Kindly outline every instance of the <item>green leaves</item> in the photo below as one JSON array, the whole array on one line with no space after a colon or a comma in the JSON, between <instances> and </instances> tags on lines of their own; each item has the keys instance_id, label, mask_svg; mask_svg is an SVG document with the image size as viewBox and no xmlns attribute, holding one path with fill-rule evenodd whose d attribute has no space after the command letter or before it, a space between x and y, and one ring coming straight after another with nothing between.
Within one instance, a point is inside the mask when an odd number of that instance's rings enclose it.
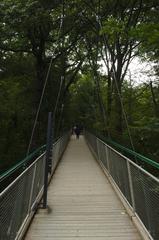
<instances>
[{"instance_id":1,"label":"green leaves","mask_svg":"<svg viewBox=\"0 0 159 240\"><path fill-rule=\"evenodd\" d=\"M64 18L64 25L61 25L62 7L62 1L54 0L2 0L0 4L0 14L1 18L0 25L1 36L0 37L0 71L1 69L0 90L1 95L0 114L6 120L1 120L3 136L3 150L7 147L8 140L5 138L12 127L12 137L16 134L17 143L13 146L18 147L18 136L20 140L28 137L29 132L33 119L32 113L36 113L36 107L43 85L52 52L56 49L55 54L57 59L51 71L49 82L46 91L46 97L43 102L43 109L45 113L55 105L61 75L65 73L65 87L69 81L79 63L84 61L80 68L83 75L80 74L76 85L69 88L72 92L70 95L70 106L68 97L65 104L67 113L75 120L84 121L89 125L95 126L98 129L104 129L97 100L95 87L92 81L92 69L97 70L95 75L100 75L98 65L100 59L104 58L107 68L107 73L109 76L109 81L105 73L103 82L100 77L101 93L105 106L109 107L108 112L113 115L114 119L118 120L115 116L120 105L118 100L116 107L114 102L115 92L115 88L114 79L116 79L121 89L121 94L123 94L123 87L122 83L128 66L135 51L137 44L141 42L142 52L148 52L155 57L159 51L159 29L157 8L152 10L151 1L144 0L142 6L140 5L141 1L111 0L95 0L91 1L79 0L73 0L65 1ZM140 122L141 115L146 109L147 119L153 114L148 102L151 94L148 91L139 101L132 99L138 107L138 113L133 113L133 119ZM41 139L43 138L46 119L42 116L38 123L42 130L39 134ZM25 126L21 126L19 122L25 122ZM68 116L66 123L71 121L70 117ZM8 148L8 157L12 151ZM18 121L18 127L13 128ZM128 96L124 96L128 101ZM65 70L62 68L65 64ZM23 133L27 133L27 137ZM122 115L120 119L122 122Z\"/></svg>"},{"instance_id":2,"label":"green leaves","mask_svg":"<svg viewBox=\"0 0 159 240\"><path fill-rule=\"evenodd\" d=\"M105 22L104 20L103 26L100 32L101 34L101 35L105 33L108 35L112 36L116 36L116 34L122 34L125 28L125 26L124 21L119 20L111 16L112 17L108 17L108 18Z\"/></svg>"},{"instance_id":3,"label":"green leaves","mask_svg":"<svg viewBox=\"0 0 159 240\"><path fill-rule=\"evenodd\" d=\"M139 24L135 30L133 32L132 30L132 35L142 43L143 50L149 52L154 52L154 53L159 50L159 24L157 23L142 23L144 24Z\"/></svg>"},{"instance_id":4,"label":"green leaves","mask_svg":"<svg viewBox=\"0 0 159 240\"><path fill-rule=\"evenodd\" d=\"M132 32L134 28L133 26L128 26L128 20L126 17L125 20L118 19L114 17L110 16L107 20L103 22L103 26L100 31L100 35L102 36L103 34L107 39L110 44L114 44L118 41L120 41L120 44L124 46L126 44L130 41L134 40L135 39L133 34L132 33Z\"/></svg>"}]
</instances>

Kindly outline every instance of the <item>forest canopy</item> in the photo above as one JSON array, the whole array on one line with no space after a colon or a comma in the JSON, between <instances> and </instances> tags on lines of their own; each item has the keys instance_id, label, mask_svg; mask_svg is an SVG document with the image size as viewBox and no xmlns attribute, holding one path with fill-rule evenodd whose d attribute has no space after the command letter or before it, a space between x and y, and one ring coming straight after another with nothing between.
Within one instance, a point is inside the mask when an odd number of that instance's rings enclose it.
<instances>
[{"instance_id":1,"label":"forest canopy","mask_svg":"<svg viewBox=\"0 0 159 240\"><path fill-rule=\"evenodd\" d=\"M0 160L1 172L26 156L27 150L40 101L42 100L29 152L44 144L46 140L47 117L49 111L53 111L55 138L60 135L67 129L78 123L94 132L121 143L125 146L131 148L130 133L136 151L158 161L159 153L158 135L159 131L159 84L158 80L159 70L159 5L157 1L139 0L112 0L67 0L48 0L44 1L40 0L35 1L31 0L1 0L0 7L0 100L0 130L1 134L0 143ZM136 85L129 67L132 60L137 57L146 62L153 62L154 81L150 80ZM105 71L101 72L101 63L104 64ZM43 100L41 98L44 92Z\"/></svg>"}]
</instances>

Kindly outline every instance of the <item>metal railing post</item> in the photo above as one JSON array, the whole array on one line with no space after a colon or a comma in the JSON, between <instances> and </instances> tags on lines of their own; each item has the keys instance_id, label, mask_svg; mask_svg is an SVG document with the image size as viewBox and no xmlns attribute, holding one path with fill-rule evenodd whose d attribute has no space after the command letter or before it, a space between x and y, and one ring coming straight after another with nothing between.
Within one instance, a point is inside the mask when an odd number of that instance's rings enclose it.
<instances>
[{"instance_id":1,"label":"metal railing post","mask_svg":"<svg viewBox=\"0 0 159 240\"><path fill-rule=\"evenodd\" d=\"M133 210L134 214L136 210L135 204L134 191L133 187L132 176L130 166L130 162L129 164L128 160L126 160L127 162L128 177L129 181L129 185L131 197Z\"/></svg>"},{"instance_id":2,"label":"metal railing post","mask_svg":"<svg viewBox=\"0 0 159 240\"><path fill-rule=\"evenodd\" d=\"M55 117L53 113L52 115L52 119L51 134L51 142L52 140L51 145L51 149L50 150L52 154L50 157L49 162L49 173L52 174L52 172L54 164L54 141L55 127L54 129L55 125Z\"/></svg>"},{"instance_id":3,"label":"metal railing post","mask_svg":"<svg viewBox=\"0 0 159 240\"><path fill-rule=\"evenodd\" d=\"M101 154L100 150L99 141L96 137L97 150L97 157L100 161L101 160L100 157L100 152Z\"/></svg>"},{"instance_id":4,"label":"metal railing post","mask_svg":"<svg viewBox=\"0 0 159 240\"><path fill-rule=\"evenodd\" d=\"M51 131L52 127L52 114L50 111L48 115L48 120L47 135L46 153L45 166L44 182L44 186L43 201L43 208L46 209L47 207L47 192L48 180L49 164L50 155L51 149L51 139L52 135Z\"/></svg>"},{"instance_id":5,"label":"metal railing post","mask_svg":"<svg viewBox=\"0 0 159 240\"><path fill-rule=\"evenodd\" d=\"M34 188L34 184L36 172L37 164L35 164L33 172L33 174L31 186L30 196L28 208L28 213L31 211L32 203L33 192Z\"/></svg>"},{"instance_id":6,"label":"metal railing post","mask_svg":"<svg viewBox=\"0 0 159 240\"><path fill-rule=\"evenodd\" d=\"M107 165L107 169L109 176L111 174L110 169L110 164L109 160L110 162L109 158L108 147L109 146L105 145L106 159Z\"/></svg>"}]
</instances>

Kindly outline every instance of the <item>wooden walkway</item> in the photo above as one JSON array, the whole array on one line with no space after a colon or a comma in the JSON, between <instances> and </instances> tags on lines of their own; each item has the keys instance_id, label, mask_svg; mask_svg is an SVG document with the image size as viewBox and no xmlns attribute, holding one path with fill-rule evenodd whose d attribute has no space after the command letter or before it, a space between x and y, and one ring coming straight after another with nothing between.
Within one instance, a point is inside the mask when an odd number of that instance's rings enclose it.
<instances>
[{"instance_id":1,"label":"wooden walkway","mask_svg":"<svg viewBox=\"0 0 159 240\"><path fill-rule=\"evenodd\" d=\"M50 182L48 193L48 205L49 207L47 211L40 209L35 216L33 221L27 234L25 240L73 240L77 239L82 240L140 240L142 239L123 207L117 196L100 167L93 157L82 136L78 141L72 138L60 164L56 171L51 183Z\"/></svg>"}]
</instances>

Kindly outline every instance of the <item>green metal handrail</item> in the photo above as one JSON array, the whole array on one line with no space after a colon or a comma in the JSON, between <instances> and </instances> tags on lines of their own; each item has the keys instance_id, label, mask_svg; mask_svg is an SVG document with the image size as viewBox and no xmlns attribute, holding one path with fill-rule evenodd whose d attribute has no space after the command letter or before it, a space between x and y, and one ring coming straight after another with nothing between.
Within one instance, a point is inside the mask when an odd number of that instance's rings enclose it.
<instances>
[{"instance_id":1,"label":"green metal handrail","mask_svg":"<svg viewBox=\"0 0 159 240\"><path fill-rule=\"evenodd\" d=\"M150 165L158 169L159 169L159 163L156 162L136 152L121 145L111 140L106 139L106 142L117 148L119 149L117 150L121 150L125 152L123 153L127 153L131 155L136 159L149 164Z\"/></svg>"},{"instance_id":2,"label":"green metal handrail","mask_svg":"<svg viewBox=\"0 0 159 240\"><path fill-rule=\"evenodd\" d=\"M44 145L40 147L26 157L21 161L16 164L12 167L5 171L4 173L0 174L0 182L9 177L15 172L21 168L26 166L29 161L34 157L36 156L37 158L37 154L39 155L43 153L45 151L46 147L46 145Z\"/></svg>"},{"instance_id":3,"label":"green metal handrail","mask_svg":"<svg viewBox=\"0 0 159 240\"><path fill-rule=\"evenodd\" d=\"M102 137L97 134L95 134L96 136L97 137L109 145L113 147L124 155L128 154L132 156L135 159L133 160L141 161L148 164L153 167L157 169L158 171L159 169L159 163L155 162L155 161L144 156L136 152L121 145L120 144L113 141L102 136Z\"/></svg>"},{"instance_id":4,"label":"green metal handrail","mask_svg":"<svg viewBox=\"0 0 159 240\"><path fill-rule=\"evenodd\" d=\"M16 164L15 165L4 172L0 174L0 182L1 182L12 175L13 174L21 168L25 168L25 167L30 160L34 157L37 157L37 155L39 156L41 154L46 150L46 144L42 146L37 149L22 160ZM54 139L54 143L59 140L61 136L59 136Z\"/></svg>"}]
</instances>

